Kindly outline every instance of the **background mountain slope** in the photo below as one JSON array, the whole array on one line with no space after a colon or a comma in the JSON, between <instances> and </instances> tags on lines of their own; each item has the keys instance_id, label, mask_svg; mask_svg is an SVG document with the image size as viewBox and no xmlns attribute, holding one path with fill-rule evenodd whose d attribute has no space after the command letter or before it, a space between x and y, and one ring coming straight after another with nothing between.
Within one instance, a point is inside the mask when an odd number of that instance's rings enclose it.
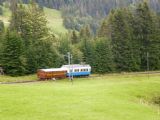
<instances>
[{"instance_id":1,"label":"background mountain slope","mask_svg":"<svg viewBox=\"0 0 160 120\"><path fill-rule=\"evenodd\" d=\"M92 29L93 33L96 33L97 28L98 29L101 22L103 18L105 18L109 13L111 9L124 7L128 6L132 6L133 10L136 5L137 4L144 1L147 1L150 7L157 12L160 12L160 0L36 0L37 3L42 6L46 6L47 7L56 9L61 11L62 12L62 16L64 20L63 22L65 27L68 29L74 29L79 31L84 25L90 25L91 29ZM29 0L22 0L26 3L28 3Z\"/></svg>"},{"instance_id":2,"label":"background mountain slope","mask_svg":"<svg viewBox=\"0 0 160 120\"><path fill-rule=\"evenodd\" d=\"M76 30L78 31L85 25L90 25L91 28L94 34L95 33L101 23L102 19L103 19L109 14L110 10L116 8L120 8L128 6L130 6L133 10L137 4L143 1L147 1L150 7L158 13L160 12L160 0L34 0L41 6L46 7L58 10L62 13L63 23L64 26L68 29ZM56 26L60 22L62 22L62 19L56 19L50 20L52 19L50 16L49 21L52 23L51 21L57 22L57 24L50 24L51 26L54 25ZM8 1L13 1L11 0L0 0L0 3ZM21 0L25 3L29 3L30 0ZM53 16L55 14L51 14L52 18ZM56 29L58 28L56 27L55 27ZM63 28L62 31L64 30ZM20 0L16 0L18 1Z\"/></svg>"},{"instance_id":3,"label":"background mountain slope","mask_svg":"<svg viewBox=\"0 0 160 120\"><path fill-rule=\"evenodd\" d=\"M63 18L61 16L61 12L57 10L44 7L44 11L48 22L48 26L53 32L57 34L62 33L66 33L67 31L63 25ZM9 8L4 6L0 6L1 9L2 7L3 13L4 14L0 15L0 20L2 20L4 22L5 26L8 26L10 22L11 12Z\"/></svg>"}]
</instances>

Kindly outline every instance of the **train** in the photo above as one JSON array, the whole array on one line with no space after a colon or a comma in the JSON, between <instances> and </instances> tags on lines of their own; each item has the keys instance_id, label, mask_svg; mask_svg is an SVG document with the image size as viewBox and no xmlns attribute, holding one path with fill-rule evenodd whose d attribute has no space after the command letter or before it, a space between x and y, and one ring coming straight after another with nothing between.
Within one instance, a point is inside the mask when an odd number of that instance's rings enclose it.
<instances>
[{"instance_id":1,"label":"train","mask_svg":"<svg viewBox=\"0 0 160 120\"><path fill-rule=\"evenodd\" d=\"M49 79L63 79L69 77L77 77L90 76L91 74L91 66L89 65L74 64L72 65L64 65L60 68L43 69L39 69L37 72L37 75L40 80Z\"/></svg>"}]
</instances>

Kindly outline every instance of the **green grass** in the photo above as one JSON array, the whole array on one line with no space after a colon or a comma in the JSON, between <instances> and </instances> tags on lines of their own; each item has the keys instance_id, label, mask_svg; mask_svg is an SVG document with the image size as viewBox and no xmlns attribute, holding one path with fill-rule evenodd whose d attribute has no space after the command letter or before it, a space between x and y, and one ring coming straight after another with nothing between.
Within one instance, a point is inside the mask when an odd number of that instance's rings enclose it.
<instances>
[{"instance_id":1,"label":"green grass","mask_svg":"<svg viewBox=\"0 0 160 120\"><path fill-rule=\"evenodd\" d=\"M61 34L62 32L62 34L67 32L67 30L63 25L63 18L61 16L61 12L57 10L54 9L44 8L44 13L45 11L46 18L48 22L48 26L51 30L52 31L56 33L57 34ZM11 15L11 11L7 8L1 6L3 10L3 14L4 15L0 16L0 20L2 20L4 22L5 26L8 26L10 22L9 22Z\"/></svg>"},{"instance_id":2,"label":"green grass","mask_svg":"<svg viewBox=\"0 0 160 120\"><path fill-rule=\"evenodd\" d=\"M18 77L4 76L0 76L0 82L4 82L2 83L7 82L17 82L30 81L36 81L38 79L36 75L31 75L27 76L22 76Z\"/></svg>"},{"instance_id":3,"label":"green grass","mask_svg":"<svg viewBox=\"0 0 160 120\"><path fill-rule=\"evenodd\" d=\"M0 85L0 119L3 120L160 120L160 108L157 106L152 104L150 101L154 96L160 95L160 74L155 74L150 76L149 80L146 75L107 75L98 77L90 78L79 78L75 79L73 85L67 80L54 81L22 84Z\"/></svg>"},{"instance_id":4,"label":"green grass","mask_svg":"<svg viewBox=\"0 0 160 120\"><path fill-rule=\"evenodd\" d=\"M53 9L45 8L44 7L44 11L48 21L48 25L53 32L54 30L54 32L59 34L60 33L66 33L67 31L67 29L65 29L64 25L63 27L63 20L61 16L61 12Z\"/></svg>"},{"instance_id":5,"label":"green grass","mask_svg":"<svg viewBox=\"0 0 160 120\"><path fill-rule=\"evenodd\" d=\"M10 22L9 22L11 15L11 10L10 12L9 8L6 8L1 6L0 7L2 7L3 13L3 15L0 15L0 20L2 20L3 21L5 26L8 26Z\"/></svg>"}]
</instances>

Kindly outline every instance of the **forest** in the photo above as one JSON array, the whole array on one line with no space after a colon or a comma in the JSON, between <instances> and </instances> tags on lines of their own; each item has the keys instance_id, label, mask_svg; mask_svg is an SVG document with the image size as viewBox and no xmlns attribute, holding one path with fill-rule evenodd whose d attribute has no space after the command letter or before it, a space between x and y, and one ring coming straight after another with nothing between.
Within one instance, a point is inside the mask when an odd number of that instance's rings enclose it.
<instances>
[{"instance_id":1,"label":"forest","mask_svg":"<svg viewBox=\"0 0 160 120\"><path fill-rule=\"evenodd\" d=\"M127 6L123 5L117 5L120 7L114 9L106 6L108 10L96 12L91 8L99 8L94 5L103 5L103 1L108 2L104 0L98 4L89 0L83 4L88 10L84 8L74 11L76 7L74 6L79 5L77 0L75 5L73 0L58 0L59 2L53 0L52 2L58 3L50 7L62 10L62 14L65 22L69 16L71 21L75 19L71 17L78 15L77 19L82 25L76 29L75 25L71 22L74 27L65 34L57 36L47 26L47 21L42 6L45 0L38 0L39 4L33 1L27 4L27 6L21 3L18 4L16 0L11 1L10 7L12 14L9 26L5 28L2 20L0 23L0 64L4 69L6 74L16 76L35 73L37 69L59 67L62 65L67 63L66 53L70 51L73 55L73 59L72 63L85 63L91 65L94 73L100 73L100 74L116 72L128 72L137 71L156 70L160 70L160 17L158 11L153 11L148 2L140 2L142 3ZM88 18L94 23L98 27L93 27ZM74 9L70 9L68 6L73 4ZM65 26L70 26L70 23L64 22ZM93 5L93 7L87 6L88 5ZM80 0L79 4L81 4Z\"/></svg>"}]
</instances>

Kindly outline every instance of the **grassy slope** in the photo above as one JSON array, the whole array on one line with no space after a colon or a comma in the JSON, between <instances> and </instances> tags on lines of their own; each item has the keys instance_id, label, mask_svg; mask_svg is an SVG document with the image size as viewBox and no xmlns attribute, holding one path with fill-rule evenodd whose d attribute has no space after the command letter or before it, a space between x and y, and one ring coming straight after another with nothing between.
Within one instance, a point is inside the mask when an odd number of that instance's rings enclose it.
<instances>
[{"instance_id":1,"label":"grassy slope","mask_svg":"<svg viewBox=\"0 0 160 120\"><path fill-rule=\"evenodd\" d=\"M63 20L61 16L61 13L58 11L53 9L45 8L44 7L44 11L47 17L48 22L48 26L52 29L51 30L57 33L66 33L67 31L68 30L64 28L63 24Z\"/></svg>"},{"instance_id":2,"label":"grassy slope","mask_svg":"<svg viewBox=\"0 0 160 120\"><path fill-rule=\"evenodd\" d=\"M36 81L38 79L36 75L31 75L27 76L23 76L17 77L3 76L0 76L0 83L3 82L17 82L30 81Z\"/></svg>"},{"instance_id":3,"label":"grassy slope","mask_svg":"<svg viewBox=\"0 0 160 120\"><path fill-rule=\"evenodd\" d=\"M63 23L63 19L62 19L60 11L54 10L55 9L44 8L44 11L46 15L46 17L48 21L48 25L50 29L56 33L66 33L67 31L68 30L64 28ZM9 9L3 7L4 14L1 16L0 15L0 20L3 20L6 26L8 26L10 17L11 15L11 13Z\"/></svg>"},{"instance_id":4,"label":"grassy slope","mask_svg":"<svg viewBox=\"0 0 160 120\"><path fill-rule=\"evenodd\" d=\"M10 10L7 8L2 7L3 11L3 15L1 16L0 14L0 20L4 20L3 21L6 27L7 26L9 25L9 21L11 14Z\"/></svg>"},{"instance_id":5,"label":"grassy slope","mask_svg":"<svg viewBox=\"0 0 160 120\"><path fill-rule=\"evenodd\" d=\"M144 101L144 99L150 99L152 96L160 94L160 75L159 74L155 75L151 75L149 80L146 75L119 75L114 76L112 75L93 78L83 78L74 80L74 86L66 80L53 82L32 83L26 84L0 85L0 119L5 120L68 120L160 120L160 113L158 113L158 107L151 105Z\"/></svg>"}]
</instances>

